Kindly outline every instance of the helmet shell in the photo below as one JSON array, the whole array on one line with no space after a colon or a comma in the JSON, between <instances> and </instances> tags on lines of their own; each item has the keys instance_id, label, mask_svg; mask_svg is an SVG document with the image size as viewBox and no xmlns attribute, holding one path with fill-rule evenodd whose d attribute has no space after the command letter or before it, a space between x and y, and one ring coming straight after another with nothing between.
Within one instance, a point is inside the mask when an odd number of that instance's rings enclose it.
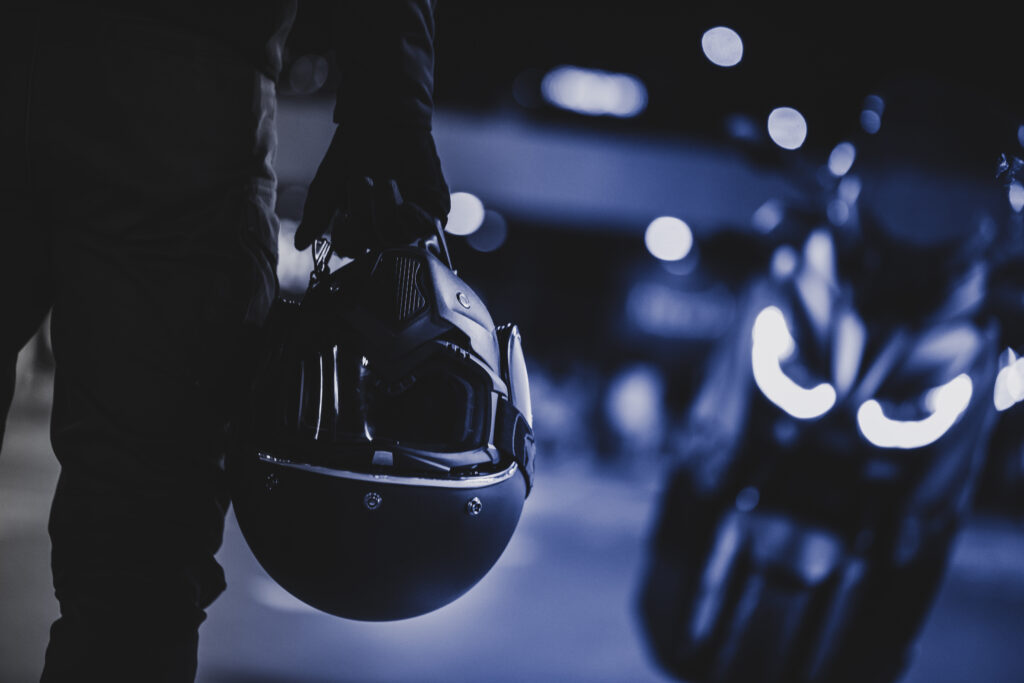
<instances>
[{"instance_id":1,"label":"helmet shell","mask_svg":"<svg viewBox=\"0 0 1024 683\"><path fill-rule=\"evenodd\" d=\"M270 576L293 595L322 611L346 618L371 621L404 619L433 611L463 595L489 571L504 550L517 525L526 493L525 481L515 465L493 477L446 482L444 487L432 481L297 468L261 459L251 451L236 458L232 472L232 496L239 525L253 553ZM486 485L470 485L476 479L485 480Z\"/></svg>"}]
</instances>

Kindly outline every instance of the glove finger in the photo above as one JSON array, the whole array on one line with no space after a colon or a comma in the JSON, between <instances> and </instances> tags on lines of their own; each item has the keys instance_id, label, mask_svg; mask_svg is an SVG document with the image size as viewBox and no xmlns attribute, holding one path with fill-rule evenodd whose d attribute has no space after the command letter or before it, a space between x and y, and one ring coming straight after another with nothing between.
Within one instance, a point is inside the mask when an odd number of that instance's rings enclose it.
<instances>
[{"instance_id":1,"label":"glove finger","mask_svg":"<svg viewBox=\"0 0 1024 683\"><path fill-rule=\"evenodd\" d=\"M357 256L372 246L373 225L375 221L375 208L373 202L374 184L371 178L364 177L348 181L345 186L346 210L337 212L331 222L332 241L336 253L346 256Z\"/></svg>"},{"instance_id":2,"label":"glove finger","mask_svg":"<svg viewBox=\"0 0 1024 683\"><path fill-rule=\"evenodd\" d=\"M402 238L401 221L399 212L403 202L396 180L379 181L374 188L374 215L373 230L381 244L385 246L404 243Z\"/></svg>"},{"instance_id":3,"label":"glove finger","mask_svg":"<svg viewBox=\"0 0 1024 683\"><path fill-rule=\"evenodd\" d=\"M314 192L312 186L304 207L302 219L296 230L294 241L297 249L302 250L309 246L317 238L326 233L333 217L339 210L337 203L337 198L326 192Z\"/></svg>"},{"instance_id":4,"label":"glove finger","mask_svg":"<svg viewBox=\"0 0 1024 683\"><path fill-rule=\"evenodd\" d=\"M310 185L304 205L302 218L295 234L295 247L300 250L305 249L317 238L326 233L336 212L344 209L340 183L334 171L334 164L329 163L329 158L325 158Z\"/></svg>"},{"instance_id":5,"label":"glove finger","mask_svg":"<svg viewBox=\"0 0 1024 683\"><path fill-rule=\"evenodd\" d=\"M436 220L433 216L418 205L412 202L403 202L397 209L398 219L396 224L400 232L396 237L400 244L407 244L421 238L426 238L434 236L437 230Z\"/></svg>"}]
</instances>

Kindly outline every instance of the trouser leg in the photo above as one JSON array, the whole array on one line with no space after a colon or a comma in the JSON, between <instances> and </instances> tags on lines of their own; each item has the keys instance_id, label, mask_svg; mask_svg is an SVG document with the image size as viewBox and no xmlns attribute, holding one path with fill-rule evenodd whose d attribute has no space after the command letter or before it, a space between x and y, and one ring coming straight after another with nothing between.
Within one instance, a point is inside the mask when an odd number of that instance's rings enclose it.
<instances>
[{"instance_id":1,"label":"trouser leg","mask_svg":"<svg viewBox=\"0 0 1024 683\"><path fill-rule=\"evenodd\" d=\"M41 44L35 73L33 142L49 197L55 287L51 329L56 368L51 439L62 468L50 517L54 585L62 614L52 627L43 681L192 681L196 668L197 629L207 607L224 588L224 575L214 556L220 545L227 502L221 466L226 422L246 372L245 350L275 291L276 225L272 212L274 181L271 170L273 91L267 81L229 52L195 37L108 16L57 17Z\"/></svg>"}]
</instances>

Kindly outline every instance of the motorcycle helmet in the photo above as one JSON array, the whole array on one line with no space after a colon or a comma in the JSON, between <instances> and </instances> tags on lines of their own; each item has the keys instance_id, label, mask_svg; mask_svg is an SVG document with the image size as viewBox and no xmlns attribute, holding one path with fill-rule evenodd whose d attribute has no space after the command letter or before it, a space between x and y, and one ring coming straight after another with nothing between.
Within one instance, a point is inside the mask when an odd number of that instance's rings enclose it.
<instances>
[{"instance_id":1,"label":"motorcycle helmet","mask_svg":"<svg viewBox=\"0 0 1024 683\"><path fill-rule=\"evenodd\" d=\"M332 272L326 264L331 250L325 239L315 243L311 284L300 302L277 299L267 320L261 358L245 416L241 416L227 468L237 520L249 547L268 574L292 595L320 610L340 617L372 621L404 619L435 610L463 595L490 570L510 540L531 487L534 468L534 443L528 381L520 334L515 325L495 326L482 299L453 271L440 229L437 236L406 247L373 250Z\"/></svg>"}]
</instances>

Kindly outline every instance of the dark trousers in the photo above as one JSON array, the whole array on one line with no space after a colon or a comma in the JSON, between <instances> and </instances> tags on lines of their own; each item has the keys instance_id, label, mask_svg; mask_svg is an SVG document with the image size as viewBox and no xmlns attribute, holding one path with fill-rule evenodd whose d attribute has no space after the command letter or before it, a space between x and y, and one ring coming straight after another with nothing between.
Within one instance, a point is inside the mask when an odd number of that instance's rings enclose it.
<instances>
[{"instance_id":1,"label":"dark trousers","mask_svg":"<svg viewBox=\"0 0 1024 683\"><path fill-rule=\"evenodd\" d=\"M275 295L276 221L273 215L274 84L229 50L207 39L158 26L81 10L8 12L0 26L0 339L0 428L12 398L16 355L50 310L56 369L51 441L62 468L50 515L53 581L62 616L52 625L43 681L192 681L195 675L198 628L206 608L225 587L223 572L213 557L220 546L227 503L222 470L226 419L244 381L246 348Z\"/></svg>"}]
</instances>

